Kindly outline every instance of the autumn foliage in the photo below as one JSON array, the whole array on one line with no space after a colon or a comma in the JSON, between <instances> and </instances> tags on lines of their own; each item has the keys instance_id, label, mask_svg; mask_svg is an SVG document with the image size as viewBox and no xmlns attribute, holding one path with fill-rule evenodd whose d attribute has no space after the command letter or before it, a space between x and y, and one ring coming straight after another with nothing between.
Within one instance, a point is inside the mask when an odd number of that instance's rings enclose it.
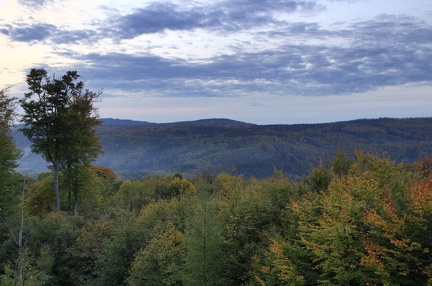
<instances>
[{"instance_id":1,"label":"autumn foliage","mask_svg":"<svg viewBox=\"0 0 432 286\"><path fill-rule=\"evenodd\" d=\"M261 180L222 173L214 177L206 173L189 180L180 174L146 177L140 180L118 180L109 168L91 167L92 179L85 182L86 192L79 215L74 215L65 207L61 213L54 213L52 197L47 192L53 183L53 175L43 174L28 185L25 208L26 218L25 236L26 240L24 275L27 285L254 285L258 286L291 285L432 285L432 235L432 178L428 159L408 166L384 157L355 150L355 157L348 157L340 151L328 165L319 164L299 182L287 179L281 171L275 170L273 176ZM1 261L0 286L16 281L13 266L16 260L12 235L20 211L5 217L12 232L5 227L0 228Z\"/></svg>"}]
</instances>

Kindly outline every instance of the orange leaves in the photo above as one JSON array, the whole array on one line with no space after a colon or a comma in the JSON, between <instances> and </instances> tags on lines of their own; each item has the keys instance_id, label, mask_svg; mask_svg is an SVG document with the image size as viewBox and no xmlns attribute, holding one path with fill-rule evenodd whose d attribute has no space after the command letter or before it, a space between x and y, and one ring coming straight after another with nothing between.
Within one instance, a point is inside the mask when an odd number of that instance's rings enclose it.
<instances>
[{"instance_id":1,"label":"orange leaves","mask_svg":"<svg viewBox=\"0 0 432 286\"><path fill-rule=\"evenodd\" d=\"M379 229L382 234L384 238L391 240L396 240L394 238L396 235L401 233L406 222L406 214L402 214L400 210L397 209L393 200L389 193L384 193L381 205L382 205L381 210L371 209L366 212L363 216L364 222L367 226L373 229L377 230ZM395 244L399 244L396 241Z\"/></svg>"},{"instance_id":2,"label":"orange leaves","mask_svg":"<svg viewBox=\"0 0 432 286\"><path fill-rule=\"evenodd\" d=\"M91 170L93 171L99 176L107 180L108 182L113 183L117 180L117 177L115 173L112 169L108 167L96 166L91 166Z\"/></svg>"},{"instance_id":3,"label":"orange leaves","mask_svg":"<svg viewBox=\"0 0 432 286\"><path fill-rule=\"evenodd\" d=\"M427 180L422 181L418 182L415 182L409 190L408 198L412 204L413 210L416 214L422 216L428 213L432 213L432 176Z\"/></svg>"},{"instance_id":4,"label":"orange leaves","mask_svg":"<svg viewBox=\"0 0 432 286\"><path fill-rule=\"evenodd\" d=\"M383 259L381 258L386 255L387 255L388 251L386 248L379 245L371 241L365 245L366 255L363 255L360 260L360 265L373 270L375 272L385 276L385 263Z\"/></svg>"},{"instance_id":5,"label":"orange leaves","mask_svg":"<svg viewBox=\"0 0 432 286\"><path fill-rule=\"evenodd\" d=\"M381 199L381 206L367 210L362 216L363 222L367 231L365 238L365 254L361 260L362 265L371 269L383 278L396 277L421 277L426 274L425 270L431 262L428 256L430 245L428 230L429 221L432 213L432 180L421 180L423 181L413 182L411 187L406 187L403 192L403 202L400 201L400 192L390 189L384 192ZM423 269L421 272L417 269Z\"/></svg>"},{"instance_id":6,"label":"orange leaves","mask_svg":"<svg viewBox=\"0 0 432 286\"><path fill-rule=\"evenodd\" d=\"M424 180L414 183L413 176L399 164L373 156L363 156L353 163L348 174L333 178L325 192L306 196L290 205L292 210L299 220L298 243L311 254L308 258L319 273L321 281L334 285L394 285L403 280L422 281L428 277L428 268L431 263L429 254L432 244L428 230L432 228L432 180Z\"/></svg>"}]
</instances>

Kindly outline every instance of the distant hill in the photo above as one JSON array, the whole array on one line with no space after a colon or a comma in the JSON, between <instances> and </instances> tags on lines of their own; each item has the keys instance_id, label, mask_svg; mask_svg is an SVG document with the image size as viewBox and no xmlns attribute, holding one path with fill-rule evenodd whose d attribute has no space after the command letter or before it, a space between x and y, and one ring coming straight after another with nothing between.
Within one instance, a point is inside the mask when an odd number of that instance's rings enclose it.
<instances>
[{"instance_id":1,"label":"distant hill","mask_svg":"<svg viewBox=\"0 0 432 286\"><path fill-rule=\"evenodd\" d=\"M158 126L225 126L254 125L247 123L223 118L219 118L203 119L192 121L183 121L168 123L156 123L144 121L138 121L123 119L103 118L102 121L104 126L116 126L120 125L125 126L135 125Z\"/></svg>"},{"instance_id":2,"label":"distant hill","mask_svg":"<svg viewBox=\"0 0 432 286\"><path fill-rule=\"evenodd\" d=\"M157 123L153 123L145 121L137 121L125 119L120 119L106 118L102 118L101 120L103 125L112 125L116 126L123 125L121 126L130 125L157 125Z\"/></svg>"},{"instance_id":3,"label":"distant hill","mask_svg":"<svg viewBox=\"0 0 432 286\"><path fill-rule=\"evenodd\" d=\"M398 119L380 118L320 124L272 125L257 125L225 119L209 119L161 124L128 120L110 119L103 119L103 125L98 127L97 131L105 152L95 164L110 167L122 177L127 178L179 172L189 176L193 176L203 172L216 173L225 172L260 178L270 176L275 169L281 170L288 176L296 180L309 172L312 166L322 163L326 164L333 156L338 148L352 156L356 147L366 152L385 154L397 162L413 162L422 158L432 157L432 118L416 118ZM33 174L45 168L46 163L36 155L30 154L29 143L18 131L13 134L19 148L24 152L18 171L29 174Z\"/></svg>"}]
</instances>

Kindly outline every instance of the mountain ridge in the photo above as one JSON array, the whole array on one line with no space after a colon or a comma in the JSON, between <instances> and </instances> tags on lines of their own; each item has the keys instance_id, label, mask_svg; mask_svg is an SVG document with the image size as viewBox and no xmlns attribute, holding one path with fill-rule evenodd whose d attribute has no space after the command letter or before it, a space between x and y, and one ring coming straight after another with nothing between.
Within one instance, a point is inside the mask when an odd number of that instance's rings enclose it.
<instances>
[{"instance_id":1,"label":"mountain ridge","mask_svg":"<svg viewBox=\"0 0 432 286\"><path fill-rule=\"evenodd\" d=\"M196 126L200 125L205 126L222 126L245 125L255 125L255 124L238 121L226 118L215 118L201 119L185 121L179 121L163 123L159 123L144 121L132 120L128 119L108 118L101 118L102 125L124 125L128 126L133 125L161 126Z\"/></svg>"},{"instance_id":2,"label":"mountain ridge","mask_svg":"<svg viewBox=\"0 0 432 286\"><path fill-rule=\"evenodd\" d=\"M240 174L260 178L269 176L277 169L283 171L289 178L298 179L310 172L310 168L320 163L327 164L339 148L350 156L354 156L354 150L358 148L363 151L379 154L387 154L391 159L399 162L410 163L422 158L432 157L432 118L380 118L378 119L362 119L332 123L302 124L257 125L225 119L208 119L171 123L154 123L112 119L96 129L104 150L95 164L111 168L123 178L141 178L148 175L175 173L181 173L191 176L204 172L215 174L222 172ZM17 145L24 153L17 170L30 173L46 168L47 163L30 152L29 142L17 130L14 134Z\"/></svg>"}]
</instances>

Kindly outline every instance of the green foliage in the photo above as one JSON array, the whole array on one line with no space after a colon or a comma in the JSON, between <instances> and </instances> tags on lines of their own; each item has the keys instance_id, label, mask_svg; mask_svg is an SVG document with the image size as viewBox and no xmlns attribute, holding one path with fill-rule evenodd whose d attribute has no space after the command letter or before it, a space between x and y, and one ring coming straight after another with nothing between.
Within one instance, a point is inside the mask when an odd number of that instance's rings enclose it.
<instances>
[{"instance_id":1,"label":"green foliage","mask_svg":"<svg viewBox=\"0 0 432 286\"><path fill-rule=\"evenodd\" d=\"M217 218L217 210L216 206L207 192L198 192L197 200L193 206L194 212L189 220L187 225L185 241L186 247L186 251L185 262L183 270L183 280L185 285L226 285L227 283L225 276L227 268L226 254L224 252L224 239L222 233L222 228Z\"/></svg>"},{"instance_id":2,"label":"green foliage","mask_svg":"<svg viewBox=\"0 0 432 286\"><path fill-rule=\"evenodd\" d=\"M108 198L107 205L112 206L121 206L122 208L126 208L137 213L145 206L150 203L161 200L169 200L172 198L178 198L191 195L195 193L195 187L193 183L180 175L176 174L176 175L146 177L141 180L129 180L121 182L119 189Z\"/></svg>"},{"instance_id":3,"label":"green foliage","mask_svg":"<svg viewBox=\"0 0 432 286\"><path fill-rule=\"evenodd\" d=\"M106 240L111 234L112 222L106 218L100 218L96 220L94 219L86 221L85 225L80 229L79 234L73 247L71 248L72 260L77 262L71 273L71 278L74 283L73 285L96 285L96 278L102 276L97 269L98 259L102 259L104 252L104 247L106 244Z\"/></svg>"},{"instance_id":4,"label":"green foliage","mask_svg":"<svg viewBox=\"0 0 432 286\"><path fill-rule=\"evenodd\" d=\"M96 259L93 272L94 279L89 281L87 285L126 285L126 279L128 275L128 271L133 261L135 255L142 245L142 238L138 229L134 227L134 225L136 218L135 214L125 210L119 209L114 211L111 215L109 227L107 229L103 228L101 229L106 235L102 238L101 247L96 253Z\"/></svg>"},{"instance_id":5,"label":"green foliage","mask_svg":"<svg viewBox=\"0 0 432 286\"><path fill-rule=\"evenodd\" d=\"M86 166L76 165L72 168L68 168L62 173L61 182L62 188L68 192L67 209L73 213L78 215L78 211L82 212L89 213L101 206L102 202L102 189L105 187L104 182L101 177L96 174L93 169Z\"/></svg>"},{"instance_id":6,"label":"green foliage","mask_svg":"<svg viewBox=\"0 0 432 286\"><path fill-rule=\"evenodd\" d=\"M39 218L32 216L24 215L24 228L20 228L21 218L15 217L8 217L7 227L8 231L2 232L1 236L9 238L2 242L0 256L3 265L0 269L0 273L19 281L18 275L21 271L17 268L20 262L22 267L22 280L25 281L25 285L73 285L70 278L71 271L75 266L70 251L75 242L79 229L83 226L82 218L68 216L54 213L50 213L43 218ZM23 231L22 236L23 240L20 248L15 240L19 238L19 231ZM8 269L13 266L14 268L13 273L8 273ZM2 269L6 272L1 273Z\"/></svg>"},{"instance_id":7,"label":"green foliage","mask_svg":"<svg viewBox=\"0 0 432 286\"><path fill-rule=\"evenodd\" d=\"M6 215L11 211L9 206L14 205L15 199L15 183L13 169L17 166L16 161L19 157L20 154L14 143L12 136L10 135L12 122L15 116L14 110L15 104L15 98L8 97L7 93L7 89L2 89L0 92L0 198L1 196L0 205L0 215Z\"/></svg>"},{"instance_id":8,"label":"green foliage","mask_svg":"<svg viewBox=\"0 0 432 286\"><path fill-rule=\"evenodd\" d=\"M23 185L24 180L30 180L23 175L13 172L9 172L11 173L4 174L2 178L0 194L1 199L0 206L0 216L6 217L12 215L18 211L18 205L21 198L21 192Z\"/></svg>"},{"instance_id":9,"label":"green foliage","mask_svg":"<svg viewBox=\"0 0 432 286\"><path fill-rule=\"evenodd\" d=\"M321 164L317 167L314 167L312 170L310 175L304 179L304 183L308 186L308 189L314 192L323 192L327 190L330 183L333 178L333 175L330 170L325 167Z\"/></svg>"},{"instance_id":10,"label":"green foliage","mask_svg":"<svg viewBox=\"0 0 432 286\"><path fill-rule=\"evenodd\" d=\"M330 168L336 176L342 176L347 175L351 166L354 162L352 158L347 158L346 154L339 149L338 150L337 148L336 153L332 159L329 163Z\"/></svg>"},{"instance_id":11,"label":"green foliage","mask_svg":"<svg viewBox=\"0 0 432 286\"><path fill-rule=\"evenodd\" d=\"M69 71L60 78L50 77L45 69L32 69L27 76L27 82L29 90L20 101L24 114L21 119L25 126L20 130L31 142L31 148L33 152L41 155L45 160L53 165L55 181L54 188L56 203L56 210L60 212L59 173L61 168L70 170L83 166L87 166L96 159L102 148L94 129L100 122L94 112L93 104L99 94L84 89L84 82L78 82L79 74L75 71ZM77 202L78 188L73 193Z\"/></svg>"},{"instance_id":12,"label":"green foliage","mask_svg":"<svg viewBox=\"0 0 432 286\"><path fill-rule=\"evenodd\" d=\"M37 257L35 255L31 255L28 251L25 251L23 261L23 280L21 285L17 276L16 278L15 272L10 268L10 264L7 264L5 268L5 273L2 278L1 285L18 285L41 286L54 285L54 276L52 271L54 264L54 257L50 252L50 248L47 246L43 246L40 251Z\"/></svg>"},{"instance_id":13,"label":"green foliage","mask_svg":"<svg viewBox=\"0 0 432 286\"><path fill-rule=\"evenodd\" d=\"M167 229L156 235L151 239L146 246L137 253L129 271L128 285L133 286L158 285L181 285L181 277L182 261L185 251L183 234L176 229L173 224L169 223Z\"/></svg>"},{"instance_id":14,"label":"green foliage","mask_svg":"<svg viewBox=\"0 0 432 286\"><path fill-rule=\"evenodd\" d=\"M300 286L305 285L305 278L297 268L299 267L292 258L293 248L288 241L278 238L274 238L271 242L264 256L264 261L259 261L259 255L254 256L255 267L254 272L254 277L257 284L263 286L270 285L274 286L281 285L279 286L287 285ZM251 281L252 285L255 281Z\"/></svg>"},{"instance_id":15,"label":"green foliage","mask_svg":"<svg viewBox=\"0 0 432 286\"><path fill-rule=\"evenodd\" d=\"M241 176L232 176L225 174L218 175L214 183L217 189L217 202L220 209L219 216L223 229L223 233L225 241L224 250L230 266L225 272L234 285L246 284L251 278L253 263L253 256L258 252L262 251L261 247L267 243L266 234L275 230L275 228L279 228L282 222L282 212L286 205L296 194L296 193L290 181L282 177L280 173L276 172L274 176L261 182L254 179L245 182Z\"/></svg>"},{"instance_id":16,"label":"green foliage","mask_svg":"<svg viewBox=\"0 0 432 286\"><path fill-rule=\"evenodd\" d=\"M22 118L22 122L26 125L22 128L22 132L32 141L32 150L36 153L40 154L49 162L53 163L57 160L62 163L67 164L69 160L75 161L78 160L95 159L100 150L97 141L95 141L93 128L99 124L96 118L91 114L94 112L93 103L99 95L87 90L83 92L84 86L82 82L77 82L79 76L76 71L70 71L61 77L57 78L48 76L47 70L41 69L32 69L27 76L27 83L30 90L20 102L25 113Z\"/></svg>"},{"instance_id":17,"label":"green foliage","mask_svg":"<svg viewBox=\"0 0 432 286\"><path fill-rule=\"evenodd\" d=\"M23 273L27 285L254 285L431 285L432 239L429 231L432 227L432 180L428 159L408 167L390 159L356 150L352 158L338 152L328 165L318 164L302 182L296 182L286 178L281 171L275 170L272 176L261 180L223 173L213 177L207 173L190 180L180 174L146 177L141 180L124 180L111 183L92 169L86 169L75 177L80 185L80 215L52 212L54 202L48 203L54 179L52 173L44 174L31 182L27 190L23 236L25 241ZM20 215L12 210L0 228L0 283L6 285L17 282L15 266L19 256L12 234L19 232ZM62 190L69 190L67 177L61 177Z\"/></svg>"},{"instance_id":18,"label":"green foliage","mask_svg":"<svg viewBox=\"0 0 432 286\"><path fill-rule=\"evenodd\" d=\"M55 197L52 195L53 191L54 182L54 178L52 173L44 173L39 176L39 178L30 184L28 193L26 201L26 210L32 215L38 216L42 216L54 210L55 208Z\"/></svg>"},{"instance_id":19,"label":"green foliage","mask_svg":"<svg viewBox=\"0 0 432 286\"><path fill-rule=\"evenodd\" d=\"M15 283L15 272L12 268L10 264L11 263L7 263L4 268L4 274L0 275L0 285L3 286L7 286L14 285Z\"/></svg>"},{"instance_id":20,"label":"green foliage","mask_svg":"<svg viewBox=\"0 0 432 286\"><path fill-rule=\"evenodd\" d=\"M293 204L293 208L299 219L299 230L298 235L302 244L309 253L309 260L313 262L313 266L320 274L315 283L322 285L421 285L427 282L427 277L418 271L418 263L419 253L425 250L421 247L426 241L413 241L410 237L410 233L420 233L425 230L424 226L412 225L419 222L417 215L413 215L410 209L409 188L409 183L412 179L410 173L405 170L402 165L398 165L386 158L382 158L357 152L357 161L352 164L347 175L332 180L328 188L328 192L321 193L312 200L301 200ZM420 268L426 269L429 261Z\"/></svg>"},{"instance_id":21,"label":"green foliage","mask_svg":"<svg viewBox=\"0 0 432 286\"><path fill-rule=\"evenodd\" d=\"M37 221L33 227L33 230L29 239L28 246L30 251L41 256L41 252L45 248L49 248L49 254L53 256L54 262L52 272L55 277L55 286L59 283L62 285L73 285L73 281L71 278L71 274L76 262L73 258L71 251L79 234L79 231L84 224L83 218L55 213L50 213L39 221Z\"/></svg>"}]
</instances>

